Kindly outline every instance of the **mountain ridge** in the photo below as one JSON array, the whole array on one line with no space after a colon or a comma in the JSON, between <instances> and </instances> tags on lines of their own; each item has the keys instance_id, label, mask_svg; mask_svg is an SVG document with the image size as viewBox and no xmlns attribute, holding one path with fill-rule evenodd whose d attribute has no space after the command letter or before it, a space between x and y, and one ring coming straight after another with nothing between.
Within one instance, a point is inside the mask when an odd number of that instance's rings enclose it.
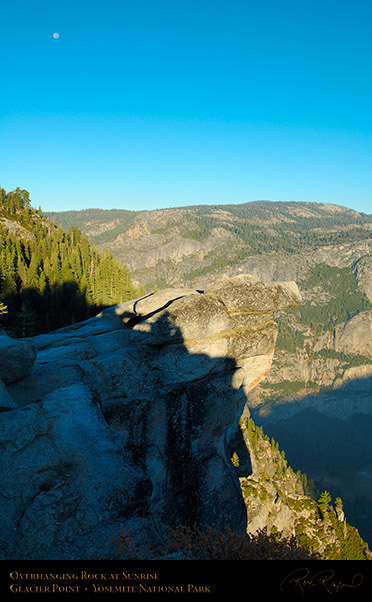
<instances>
[{"instance_id":1,"label":"mountain ridge","mask_svg":"<svg viewBox=\"0 0 372 602\"><path fill-rule=\"evenodd\" d=\"M150 286L164 287L171 280L172 286L193 282L199 275L208 275L213 278L226 267L240 264L249 256L260 255L282 251L292 253L302 249L319 248L328 244L339 244L372 239L372 216L333 204L277 201L254 201L241 204L202 205L140 211L91 209L46 214L67 228L74 223L101 249L106 247L127 264L136 279L143 279Z\"/></svg>"}]
</instances>

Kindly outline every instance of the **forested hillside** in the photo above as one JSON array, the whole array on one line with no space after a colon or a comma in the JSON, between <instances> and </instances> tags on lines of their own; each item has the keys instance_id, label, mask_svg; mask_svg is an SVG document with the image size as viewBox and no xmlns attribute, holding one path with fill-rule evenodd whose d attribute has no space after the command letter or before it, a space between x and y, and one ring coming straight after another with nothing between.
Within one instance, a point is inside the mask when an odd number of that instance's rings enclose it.
<instances>
[{"instance_id":1,"label":"forested hillside","mask_svg":"<svg viewBox=\"0 0 372 602\"><path fill-rule=\"evenodd\" d=\"M138 296L142 293L133 287L128 267L124 265L109 252L105 250L101 253L89 243L87 236L75 226L71 226L68 232L48 221L43 215L41 209L36 210L32 208L29 193L18 188L14 191L7 193L1 187L0 192L0 301L2 305L1 325L7 329L13 336L22 337L50 331L72 323L84 320L99 312L103 307L116 304L131 298Z\"/></svg>"},{"instance_id":2,"label":"forested hillside","mask_svg":"<svg viewBox=\"0 0 372 602\"><path fill-rule=\"evenodd\" d=\"M116 256L126 261L138 281L142 278L148 283L159 288L201 281L213 279L222 271L241 264L253 256L267 256L280 253L291 257L300 252L311 252L322 247L372 241L372 216L335 205L315 203L258 201L240 204L193 206L150 211L105 210L91 209L50 214L67 230L74 222L86 233L92 243L111 250Z\"/></svg>"},{"instance_id":3,"label":"forested hillside","mask_svg":"<svg viewBox=\"0 0 372 602\"><path fill-rule=\"evenodd\" d=\"M372 556L367 544L361 537L357 529L346 521L351 518L347 512L345 517L343 500L339 497L335 498L333 504L331 493L327 490L318 491L313 481L309 481L300 469L296 474L287 459L284 450L280 450L278 442L265 434L262 428L257 426L251 418L243 415L240 423L244 441L249 453L251 468L246 476L244 469L244 446L240 445L232 460L239 474L244 499L247 507L248 524L247 533L254 533L258 530L265 528L268 533L286 537L295 536L301 546L320 555L323 560L371 560ZM315 450L314 443L306 449L308 459ZM326 447L323 442L323 454L327 454ZM298 460L297 465L303 465Z\"/></svg>"}]
</instances>

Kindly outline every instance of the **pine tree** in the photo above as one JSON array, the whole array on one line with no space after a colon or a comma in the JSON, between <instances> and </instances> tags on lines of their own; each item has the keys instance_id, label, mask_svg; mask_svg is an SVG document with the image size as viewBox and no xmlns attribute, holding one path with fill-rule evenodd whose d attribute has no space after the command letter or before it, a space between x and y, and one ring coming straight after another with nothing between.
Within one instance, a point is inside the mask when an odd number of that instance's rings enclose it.
<instances>
[{"instance_id":1,"label":"pine tree","mask_svg":"<svg viewBox=\"0 0 372 602\"><path fill-rule=\"evenodd\" d=\"M339 497L338 496L335 500L335 507L341 510L343 510L343 502L341 498Z\"/></svg>"},{"instance_id":2,"label":"pine tree","mask_svg":"<svg viewBox=\"0 0 372 602\"><path fill-rule=\"evenodd\" d=\"M22 305L20 310L17 315L18 319L13 332L18 336L23 338L36 335L39 331L39 317L37 312L29 301L25 300Z\"/></svg>"},{"instance_id":3,"label":"pine tree","mask_svg":"<svg viewBox=\"0 0 372 602\"><path fill-rule=\"evenodd\" d=\"M318 503L320 509L323 515L325 514L325 513L329 508L332 500L331 495L328 491L323 491L325 492L322 492L319 498Z\"/></svg>"}]
</instances>

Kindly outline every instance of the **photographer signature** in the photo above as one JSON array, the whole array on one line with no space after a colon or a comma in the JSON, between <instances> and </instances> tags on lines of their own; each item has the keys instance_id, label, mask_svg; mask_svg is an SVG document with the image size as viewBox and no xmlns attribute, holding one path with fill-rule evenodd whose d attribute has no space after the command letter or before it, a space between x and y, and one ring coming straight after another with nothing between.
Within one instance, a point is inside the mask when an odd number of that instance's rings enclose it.
<instances>
[{"instance_id":1,"label":"photographer signature","mask_svg":"<svg viewBox=\"0 0 372 602\"><path fill-rule=\"evenodd\" d=\"M331 570L322 570L311 575L310 570L306 568L301 568L292 572L284 578L280 585L280 592L291 587L298 588L304 595L306 590L306 589L319 588L323 589L331 594L338 593L344 589L351 589L360 587L363 581L363 575L359 573L355 574L349 582L339 581L335 575L335 571Z\"/></svg>"}]
</instances>

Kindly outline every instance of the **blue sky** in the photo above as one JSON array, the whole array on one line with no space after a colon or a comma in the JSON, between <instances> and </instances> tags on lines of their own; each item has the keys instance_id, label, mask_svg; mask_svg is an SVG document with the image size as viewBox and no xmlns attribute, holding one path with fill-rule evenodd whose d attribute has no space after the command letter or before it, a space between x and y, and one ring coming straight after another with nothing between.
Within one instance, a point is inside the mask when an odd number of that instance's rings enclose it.
<instances>
[{"instance_id":1,"label":"blue sky","mask_svg":"<svg viewBox=\"0 0 372 602\"><path fill-rule=\"evenodd\" d=\"M149 209L195 204L237 203L260 199L331 202L372 214L372 2L368 0L254 0L177 0L35 1L13 0L1 5L0 185L8 191L18 186L29 190L33 204L47 211L97 207L106 208Z\"/></svg>"}]
</instances>

